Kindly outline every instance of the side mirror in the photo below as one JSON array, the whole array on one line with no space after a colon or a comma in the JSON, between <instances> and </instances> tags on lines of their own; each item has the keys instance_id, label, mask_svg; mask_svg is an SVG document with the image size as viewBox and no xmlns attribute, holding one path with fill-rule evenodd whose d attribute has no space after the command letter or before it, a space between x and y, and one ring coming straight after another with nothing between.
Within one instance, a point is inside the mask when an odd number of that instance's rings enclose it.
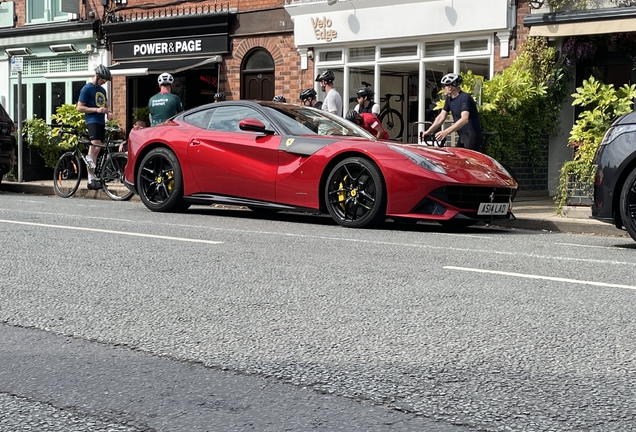
<instances>
[{"instance_id":1,"label":"side mirror","mask_svg":"<svg viewBox=\"0 0 636 432\"><path fill-rule=\"evenodd\" d=\"M260 120L253 118L247 118L239 121L239 126L240 130L245 131L257 132L262 133L269 135L274 133L274 131L266 129L266 127Z\"/></svg>"}]
</instances>

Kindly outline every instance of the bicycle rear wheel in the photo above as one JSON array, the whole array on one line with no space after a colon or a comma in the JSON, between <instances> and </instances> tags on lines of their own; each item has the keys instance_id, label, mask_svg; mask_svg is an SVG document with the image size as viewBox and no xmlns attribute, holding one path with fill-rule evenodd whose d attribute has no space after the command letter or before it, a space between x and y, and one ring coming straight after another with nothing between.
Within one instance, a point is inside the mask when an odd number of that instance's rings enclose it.
<instances>
[{"instance_id":1,"label":"bicycle rear wheel","mask_svg":"<svg viewBox=\"0 0 636 432\"><path fill-rule=\"evenodd\" d=\"M395 140L401 139L403 133L404 127L404 121L402 116L397 110L393 109L388 109L381 113L380 118L383 127L389 134L390 139Z\"/></svg>"},{"instance_id":2,"label":"bicycle rear wheel","mask_svg":"<svg viewBox=\"0 0 636 432\"><path fill-rule=\"evenodd\" d=\"M54 189L57 195L63 198L67 198L73 195L77 190L80 184L81 178L81 163L79 155L73 152L66 152L61 156L56 164L53 177L54 183Z\"/></svg>"},{"instance_id":3,"label":"bicycle rear wheel","mask_svg":"<svg viewBox=\"0 0 636 432\"><path fill-rule=\"evenodd\" d=\"M108 155L101 172L101 177L104 192L113 200L118 201L122 201L129 200L134 194L124 184L125 169L128 159L126 153L112 153Z\"/></svg>"}]
</instances>

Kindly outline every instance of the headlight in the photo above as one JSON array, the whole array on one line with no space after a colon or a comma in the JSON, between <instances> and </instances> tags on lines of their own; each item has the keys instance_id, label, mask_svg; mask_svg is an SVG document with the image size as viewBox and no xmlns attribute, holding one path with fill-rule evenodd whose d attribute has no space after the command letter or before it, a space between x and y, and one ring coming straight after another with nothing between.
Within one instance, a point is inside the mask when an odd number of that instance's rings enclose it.
<instances>
[{"instance_id":1,"label":"headlight","mask_svg":"<svg viewBox=\"0 0 636 432\"><path fill-rule=\"evenodd\" d=\"M504 172L507 176L512 178L513 177L503 165L495 159L485 154L483 154L487 157L492 160L492 161L497 167L500 171Z\"/></svg>"},{"instance_id":2,"label":"headlight","mask_svg":"<svg viewBox=\"0 0 636 432\"><path fill-rule=\"evenodd\" d=\"M443 174L447 174L445 169L434 162L429 160L421 155L402 147L392 145L388 145L389 148L400 153L405 156L418 165L427 170L438 173Z\"/></svg>"},{"instance_id":3,"label":"headlight","mask_svg":"<svg viewBox=\"0 0 636 432\"><path fill-rule=\"evenodd\" d=\"M600 146L606 145L613 141L620 135L624 133L628 133L636 131L636 125L632 124L623 125L613 126L608 129L603 138L600 144Z\"/></svg>"}]
</instances>

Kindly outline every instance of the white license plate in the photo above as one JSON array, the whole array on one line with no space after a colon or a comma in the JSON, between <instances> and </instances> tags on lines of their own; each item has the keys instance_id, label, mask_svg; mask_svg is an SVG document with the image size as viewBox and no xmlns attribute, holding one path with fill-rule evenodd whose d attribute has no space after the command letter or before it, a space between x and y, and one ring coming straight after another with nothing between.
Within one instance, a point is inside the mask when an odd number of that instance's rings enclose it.
<instances>
[{"instance_id":1,"label":"white license plate","mask_svg":"<svg viewBox=\"0 0 636 432\"><path fill-rule=\"evenodd\" d=\"M509 207L509 203L480 203L477 215L507 215Z\"/></svg>"}]
</instances>

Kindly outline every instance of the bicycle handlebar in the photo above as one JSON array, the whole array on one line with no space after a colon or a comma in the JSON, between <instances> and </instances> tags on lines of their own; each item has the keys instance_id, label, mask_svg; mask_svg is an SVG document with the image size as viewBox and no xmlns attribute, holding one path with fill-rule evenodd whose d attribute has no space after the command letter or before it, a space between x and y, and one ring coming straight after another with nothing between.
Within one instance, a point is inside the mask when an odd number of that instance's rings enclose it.
<instances>
[{"instance_id":1,"label":"bicycle handlebar","mask_svg":"<svg viewBox=\"0 0 636 432\"><path fill-rule=\"evenodd\" d=\"M387 98L387 99L395 96L399 98L395 101L397 102L401 102L404 98L404 94L393 94L387 93L389 94L385 94L385 98Z\"/></svg>"}]
</instances>

